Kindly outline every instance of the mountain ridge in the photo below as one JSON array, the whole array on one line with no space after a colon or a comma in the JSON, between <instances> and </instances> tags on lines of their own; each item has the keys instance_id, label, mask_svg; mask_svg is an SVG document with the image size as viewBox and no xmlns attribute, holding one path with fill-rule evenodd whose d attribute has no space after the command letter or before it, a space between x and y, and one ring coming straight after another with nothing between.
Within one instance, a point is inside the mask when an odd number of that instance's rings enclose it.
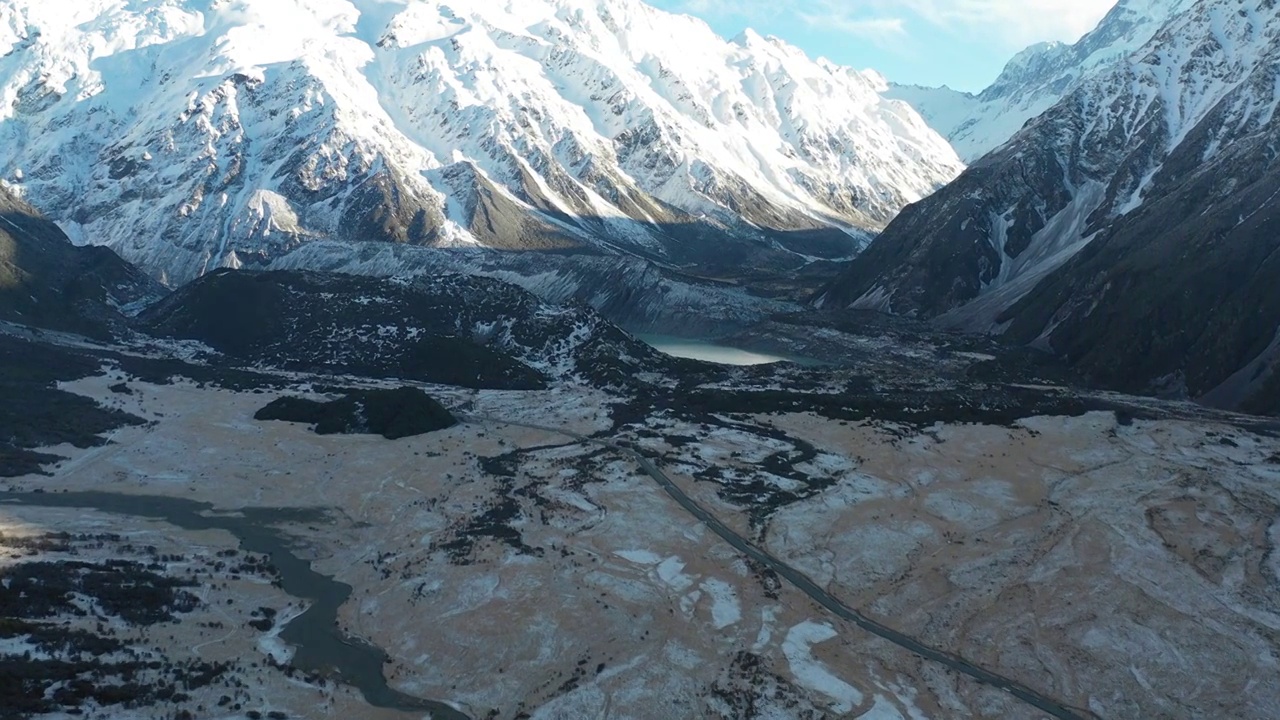
<instances>
[{"instance_id":1,"label":"mountain ridge","mask_svg":"<svg viewBox=\"0 0 1280 720\"><path fill-rule=\"evenodd\" d=\"M75 247L59 228L11 191L4 183L0 183L0 320L51 330L77 333L106 339L126 331L127 316L159 297L163 291L158 285L105 247Z\"/></svg>"},{"instance_id":2,"label":"mountain ridge","mask_svg":"<svg viewBox=\"0 0 1280 720\"><path fill-rule=\"evenodd\" d=\"M143 8L93 0L62 13L34 0L16 0L0 10L0 90L12 109L0 112L0 140L12 148L0 171L81 243L100 242L174 285L220 266L264 265L315 238L509 249L571 249L654 257L676 264L708 265L727 252L738 263L760 265L790 257L848 258L907 203L930 193L962 168L950 147L905 104L882 98L875 77L809 59L790 45L748 33L729 43L700 21L664 13L635 0L542 0L453 8L437 2L173 0ZM822 241L791 247L795 233L824 233Z\"/></svg>"},{"instance_id":3,"label":"mountain ridge","mask_svg":"<svg viewBox=\"0 0 1280 720\"><path fill-rule=\"evenodd\" d=\"M1193 0L1120 0L1100 21L1097 26L1074 43L1044 42L1029 46L1012 57L995 81L979 93L965 93L945 87L892 84L886 89L885 96L908 102L941 134L950 141L964 160L971 163L1002 145L1034 118L1047 110L1073 89L1148 42L1166 21L1191 6Z\"/></svg>"},{"instance_id":4,"label":"mountain ridge","mask_svg":"<svg viewBox=\"0 0 1280 720\"><path fill-rule=\"evenodd\" d=\"M1207 396L1266 348L1257 338L1272 336L1280 311L1267 303L1246 309L1258 319L1242 322L1234 304L1218 306L1216 293L1227 289L1204 269L1218 266L1244 289L1280 285L1274 266L1261 261L1275 242L1266 225L1245 224L1247 217L1270 221L1271 193L1243 189L1272 181L1280 95L1280 11L1271 0L1200 1L1169 20L1142 49L1086 81L997 150L981 159L946 189L907 209L821 296L822 303L912 314L966 330L1010 333L1009 337L1059 351L1110 385L1130 391L1158 391L1193 397ZM1187 291L1185 297L1167 307L1150 301L1173 288ZM1248 400L1246 392L1228 405L1272 404L1272 399ZM1147 280L1126 273L1137 263L1152 269ZM1112 348L1105 358L1088 350L1091 346ZM1187 325L1198 328L1196 337L1186 339ZM1136 334L1148 340L1127 345ZM1265 380L1270 363L1259 370Z\"/></svg>"}]
</instances>

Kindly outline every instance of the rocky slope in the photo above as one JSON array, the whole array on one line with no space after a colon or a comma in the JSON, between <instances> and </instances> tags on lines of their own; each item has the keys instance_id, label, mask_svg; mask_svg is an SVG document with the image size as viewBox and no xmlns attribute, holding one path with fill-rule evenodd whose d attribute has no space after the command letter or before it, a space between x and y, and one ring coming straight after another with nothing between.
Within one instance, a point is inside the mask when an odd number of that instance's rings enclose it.
<instances>
[{"instance_id":1,"label":"rocky slope","mask_svg":"<svg viewBox=\"0 0 1280 720\"><path fill-rule=\"evenodd\" d=\"M930 125L950 141L964 160L971 163L1006 142L1028 122L1050 108L1072 90L1087 80L1107 70L1112 64L1139 49L1172 17L1192 5L1192 0L1120 0L1095 29L1073 44L1050 42L1031 46L1011 59L995 82L977 95L950 89L892 84L884 95L911 103Z\"/></svg>"},{"instance_id":2,"label":"rocky slope","mask_svg":"<svg viewBox=\"0 0 1280 720\"><path fill-rule=\"evenodd\" d=\"M339 272L371 276L465 274L485 276L514 284L553 304L577 303L591 306L611 321L635 332L665 333L698 337L716 337L754 325L773 314L801 310L799 303L763 297L761 286L748 293L737 283L697 277L635 257L623 256L424 248L385 243L353 245L334 241L315 241L273 262L270 269ZM806 273L792 270L791 281L800 286L817 287L824 281L804 277ZM809 267L818 277L829 279L839 272L839 265L828 269L820 262Z\"/></svg>"},{"instance_id":3,"label":"rocky slope","mask_svg":"<svg viewBox=\"0 0 1280 720\"><path fill-rule=\"evenodd\" d=\"M0 6L0 172L81 242L103 243L174 285L216 268L265 262L316 238L511 249L575 249L628 254L684 265L730 268L798 258L850 256L906 203L926 195L962 169L954 153L905 103L884 99L878 78L807 58L798 49L751 34L726 42L699 21L658 11L636 0L536 0L454 4L373 0L178 0L141 4L89 0L69 5L19 0Z\"/></svg>"},{"instance_id":4,"label":"rocky slope","mask_svg":"<svg viewBox=\"0 0 1280 720\"><path fill-rule=\"evenodd\" d=\"M294 271L258 272L218 270L180 289L139 316L146 329L157 336L199 341L234 361L279 369L406 379L476 388L537 389L554 380L601 385L624 385L637 373L669 369L676 361L633 338L585 307L548 305L516 287L490 279L458 275L411 279L391 279Z\"/></svg>"},{"instance_id":5,"label":"rocky slope","mask_svg":"<svg viewBox=\"0 0 1280 720\"><path fill-rule=\"evenodd\" d=\"M1280 167L1275 131L1232 142L1201 165L1207 146L1217 141L1207 131L1169 158L1167 165L1181 166L1162 179L1172 184L1165 193L1107 227L1081 254L1050 276L998 319L1011 324L1007 334L1018 341L1042 341L1093 377L1120 388L1165 390L1200 397L1213 404L1263 413L1280 414L1280 291Z\"/></svg>"},{"instance_id":6,"label":"rocky slope","mask_svg":"<svg viewBox=\"0 0 1280 720\"><path fill-rule=\"evenodd\" d=\"M71 332L102 338L123 330L125 316L162 292L159 286L107 248L74 246L54 223L45 218L0 183L0 319L34 327Z\"/></svg>"},{"instance_id":7,"label":"rocky slope","mask_svg":"<svg viewBox=\"0 0 1280 720\"><path fill-rule=\"evenodd\" d=\"M1270 0L1200 1L1174 17L1143 48L1086 82L938 194L906 210L820 299L827 306L851 305L942 319L944 323L979 330L1010 330L1017 340L1036 340L1124 389L1206 395L1250 364L1256 377L1243 383L1236 377L1227 404L1275 407L1274 395L1256 396L1268 385L1265 353L1280 322L1280 309L1272 302L1280 277L1274 262L1277 134L1280 130L1280 6Z\"/></svg>"}]
</instances>

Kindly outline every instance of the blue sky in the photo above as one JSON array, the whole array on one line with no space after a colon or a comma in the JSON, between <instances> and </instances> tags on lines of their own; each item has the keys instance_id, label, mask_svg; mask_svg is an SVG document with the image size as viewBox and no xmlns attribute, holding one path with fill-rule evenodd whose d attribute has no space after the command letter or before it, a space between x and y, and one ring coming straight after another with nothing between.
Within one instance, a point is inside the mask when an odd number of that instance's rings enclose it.
<instances>
[{"instance_id":1,"label":"blue sky","mask_svg":"<svg viewBox=\"0 0 1280 720\"><path fill-rule=\"evenodd\" d=\"M750 26L762 34L777 36L806 50L811 56L824 56L836 62L862 69L876 69L895 82L950 86L960 90L979 91L991 82L1012 55L1032 43L1050 40L1074 41L1094 26L1117 0L647 0L660 8L700 16L727 38Z\"/></svg>"}]
</instances>

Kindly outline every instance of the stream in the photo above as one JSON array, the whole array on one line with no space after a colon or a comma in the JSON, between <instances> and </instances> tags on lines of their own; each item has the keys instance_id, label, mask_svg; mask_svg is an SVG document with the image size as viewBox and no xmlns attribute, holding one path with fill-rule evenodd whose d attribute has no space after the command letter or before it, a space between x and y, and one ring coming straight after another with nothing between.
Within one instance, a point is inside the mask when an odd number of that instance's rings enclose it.
<instances>
[{"instance_id":1,"label":"stream","mask_svg":"<svg viewBox=\"0 0 1280 720\"><path fill-rule=\"evenodd\" d=\"M183 529L196 531L214 529L228 531L238 539L243 550L270 556L284 591L311 604L306 611L286 624L279 636L295 648L292 664L304 672L322 673L359 690L371 706L401 711L429 713L434 720L470 720L468 716L446 703L414 697L390 688L382 670L387 657L383 650L345 634L339 629L337 612L352 594L352 587L315 571L309 562L297 557L285 536L272 525L284 522L319 522L325 518L320 510L251 508L220 514L211 504L159 496L139 496L100 492L40 493L0 492L0 502L37 507L86 508L114 514L162 520Z\"/></svg>"}]
</instances>

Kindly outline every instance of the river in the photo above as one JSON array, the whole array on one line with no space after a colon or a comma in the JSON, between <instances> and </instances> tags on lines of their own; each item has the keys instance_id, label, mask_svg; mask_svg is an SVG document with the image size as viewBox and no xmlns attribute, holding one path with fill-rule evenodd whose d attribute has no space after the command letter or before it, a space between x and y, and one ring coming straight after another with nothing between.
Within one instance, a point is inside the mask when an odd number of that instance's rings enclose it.
<instances>
[{"instance_id":1,"label":"river","mask_svg":"<svg viewBox=\"0 0 1280 720\"><path fill-rule=\"evenodd\" d=\"M279 636L295 648L292 665L305 672L323 673L359 690L371 706L403 711L429 713L434 720L470 720L468 716L446 703L409 696L390 687L382 671L388 656L383 650L340 632L337 612L352 594L352 587L315 571L309 562L298 557L275 525L284 522L310 522L324 520L319 510L248 508L220 515L210 504L170 497L125 495L99 492L50 493L24 493L0 492L0 502L40 507L87 508L114 514L161 520L188 530L225 530L238 538L244 551L269 555L285 593L311 603L306 611L286 624Z\"/></svg>"}]
</instances>

